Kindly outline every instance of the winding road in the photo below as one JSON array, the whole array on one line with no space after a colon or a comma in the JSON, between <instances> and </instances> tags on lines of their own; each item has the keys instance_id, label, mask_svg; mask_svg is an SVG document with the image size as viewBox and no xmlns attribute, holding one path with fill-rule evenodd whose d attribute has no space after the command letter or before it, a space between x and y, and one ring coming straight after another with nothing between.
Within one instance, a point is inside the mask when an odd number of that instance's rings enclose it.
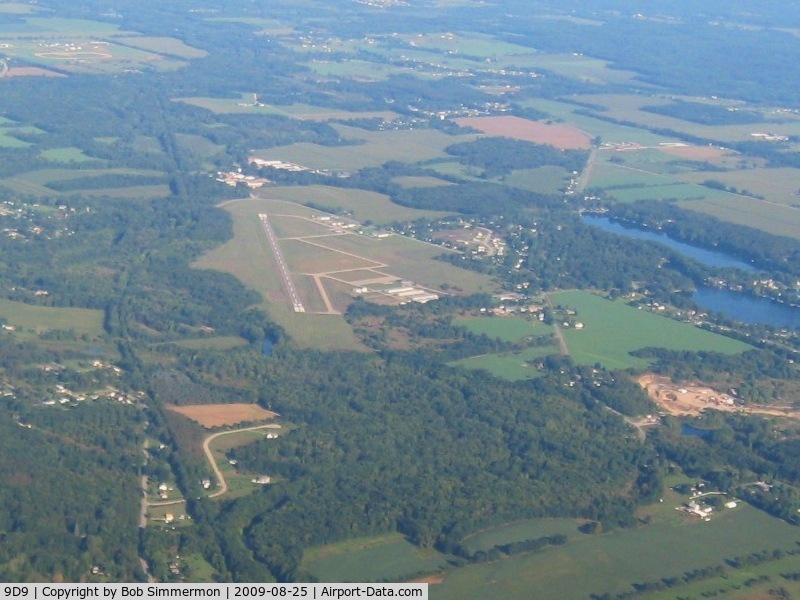
<instances>
[{"instance_id":1,"label":"winding road","mask_svg":"<svg viewBox=\"0 0 800 600\"><path fill-rule=\"evenodd\" d=\"M265 424L267 425L256 426L233 430L220 432L211 435L206 438L203 443L203 450L219 483L220 489L208 496L210 498L214 498L222 495L226 493L228 489L227 483L213 456L210 446L211 442L221 436L239 433L241 432L264 429L276 429L276 424Z\"/></svg>"}]
</instances>

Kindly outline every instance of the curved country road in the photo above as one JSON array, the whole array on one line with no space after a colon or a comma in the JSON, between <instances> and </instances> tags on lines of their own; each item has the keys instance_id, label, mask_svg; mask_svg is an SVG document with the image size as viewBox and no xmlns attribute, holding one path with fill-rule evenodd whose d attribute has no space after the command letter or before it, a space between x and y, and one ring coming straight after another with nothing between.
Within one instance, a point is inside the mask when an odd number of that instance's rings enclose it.
<instances>
[{"instance_id":1,"label":"curved country road","mask_svg":"<svg viewBox=\"0 0 800 600\"><path fill-rule=\"evenodd\" d=\"M203 443L203 450L213 470L215 475L219 482L221 488L207 497L214 498L222 495L226 493L228 488L222 473L218 467L210 448L210 443L217 438L221 436L254 430L265 429L276 429L275 423L266 425L256 426L233 430L220 432L211 435L206 438Z\"/></svg>"}]
</instances>

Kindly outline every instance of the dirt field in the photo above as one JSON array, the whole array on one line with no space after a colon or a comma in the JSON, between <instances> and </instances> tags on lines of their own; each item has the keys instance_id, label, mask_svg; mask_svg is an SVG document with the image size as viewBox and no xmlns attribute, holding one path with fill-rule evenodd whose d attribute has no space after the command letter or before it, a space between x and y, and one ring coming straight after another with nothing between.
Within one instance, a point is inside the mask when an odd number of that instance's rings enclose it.
<instances>
[{"instance_id":1,"label":"dirt field","mask_svg":"<svg viewBox=\"0 0 800 600\"><path fill-rule=\"evenodd\" d=\"M670 379L652 374L645 374L637 379L637 383L646 390L649 396L661 409L670 414L680 416L698 416L707 409L731 412L777 416L781 416L794 419L800 419L800 412L791 407L749 405L743 407L739 400L735 397L698 384L676 383Z\"/></svg>"},{"instance_id":2,"label":"dirt field","mask_svg":"<svg viewBox=\"0 0 800 600\"><path fill-rule=\"evenodd\" d=\"M195 421L204 427L209 428L230 425L235 425L242 422L250 422L268 420L277 417L277 413L266 410L254 404L217 404L213 405L202 405L172 406L167 408Z\"/></svg>"},{"instance_id":3,"label":"dirt field","mask_svg":"<svg viewBox=\"0 0 800 600\"><path fill-rule=\"evenodd\" d=\"M541 144L551 145L560 149L590 149L592 136L572 126L542 123L514 116L498 116L496 117L478 117L458 118L454 120L459 126L472 127L492 136L501 136Z\"/></svg>"}]
</instances>

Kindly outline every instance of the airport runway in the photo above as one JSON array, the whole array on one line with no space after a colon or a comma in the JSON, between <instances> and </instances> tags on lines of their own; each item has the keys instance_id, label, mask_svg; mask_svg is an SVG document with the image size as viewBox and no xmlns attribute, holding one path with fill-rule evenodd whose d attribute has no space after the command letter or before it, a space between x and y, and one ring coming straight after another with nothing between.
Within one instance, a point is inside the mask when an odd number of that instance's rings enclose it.
<instances>
[{"instance_id":1,"label":"airport runway","mask_svg":"<svg viewBox=\"0 0 800 600\"><path fill-rule=\"evenodd\" d=\"M284 258L278 244L278 241L269 222L267 214L259 214L260 219L276 261L285 290L293 306L294 312L305 312L305 309L301 301L298 293L294 285L289 271Z\"/></svg>"}]
</instances>

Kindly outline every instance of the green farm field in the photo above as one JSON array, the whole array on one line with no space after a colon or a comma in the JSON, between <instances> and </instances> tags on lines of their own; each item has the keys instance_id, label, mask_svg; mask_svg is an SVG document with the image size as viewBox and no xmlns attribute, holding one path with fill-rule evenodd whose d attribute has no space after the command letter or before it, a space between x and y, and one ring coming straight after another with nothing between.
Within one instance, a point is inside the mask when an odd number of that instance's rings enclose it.
<instances>
[{"instance_id":1,"label":"green farm field","mask_svg":"<svg viewBox=\"0 0 800 600\"><path fill-rule=\"evenodd\" d=\"M137 200L169 197L172 192L167 184L162 185L138 186L132 186L117 188L106 188L87 190L81 190L76 193L89 197L102 197L114 199L124 199Z\"/></svg>"},{"instance_id":2,"label":"green farm field","mask_svg":"<svg viewBox=\"0 0 800 600\"><path fill-rule=\"evenodd\" d=\"M563 76L585 82L602 85L609 84L622 84L629 83L636 75L635 73L611 68L607 61L583 55L537 53L532 56L523 58L517 57L509 57L509 66L515 65L551 71ZM498 61L503 62L502 58Z\"/></svg>"},{"instance_id":3,"label":"green farm field","mask_svg":"<svg viewBox=\"0 0 800 600\"><path fill-rule=\"evenodd\" d=\"M540 371L529 364L545 357L559 354L559 349L555 346L544 346L524 349L517 352L492 354L467 358L452 362L449 366L455 366L472 370L484 370L498 378L510 381L517 381L535 378L540 375Z\"/></svg>"},{"instance_id":4,"label":"green farm field","mask_svg":"<svg viewBox=\"0 0 800 600\"><path fill-rule=\"evenodd\" d=\"M675 510L687 498L667 488L663 495L664 502L644 508L650 515L650 524L630 529L617 529L597 535L581 534L578 529L580 522L572 519L534 519L511 523L479 531L465 538L462 543L470 551L485 550L500 545L555 535L567 536L566 544L491 562L448 569L445 556L432 551L419 551L397 534L356 539L306 550L302 566L322 581L401 580L428 574L444 581L430 586L430 597L441 600L466 599L526 600L532 597L544 600L582 600L594 594L616 594L633 590L633 584L680 576L695 569L723 565L725 560L764 551L795 549L800 540L799 529L743 503L733 509L718 509L709 522L693 519ZM696 597L685 593L691 589L706 590L713 584L726 586L731 590L754 573L765 573L778 579L779 573L796 571L800 562L799 557L787 557L775 562L730 571L724 580L710 580L677 587L654 598Z\"/></svg>"},{"instance_id":5,"label":"green farm field","mask_svg":"<svg viewBox=\"0 0 800 600\"><path fill-rule=\"evenodd\" d=\"M414 48L410 47L403 48L387 47L374 48L376 52L381 55L386 62L396 62L401 61L405 64L414 66L418 77L422 79L439 77L439 69L443 67L453 70L469 70L485 67L485 62L464 54L447 54L435 49Z\"/></svg>"},{"instance_id":6,"label":"green farm field","mask_svg":"<svg viewBox=\"0 0 800 600\"><path fill-rule=\"evenodd\" d=\"M313 60L306 64L319 75L335 77L344 77L364 80L379 81L386 79L390 76L403 72L411 72L410 68L404 68L386 64L354 59L347 59L339 61L329 61Z\"/></svg>"},{"instance_id":7,"label":"green farm field","mask_svg":"<svg viewBox=\"0 0 800 600\"><path fill-rule=\"evenodd\" d=\"M567 124L572 125L588 133L594 137L599 137L603 143L614 143L633 142L645 146L654 146L664 142L674 142L679 141L674 138L654 134L644 129L611 123L588 116L575 114L575 110L581 110L578 106L552 100L538 99L524 100L520 104L525 107L533 108L547 113L557 120L562 120Z\"/></svg>"},{"instance_id":8,"label":"green farm field","mask_svg":"<svg viewBox=\"0 0 800 600\"><path fill-rule=\"evenodd\" d=\"M438 571L446 565L446 557L433 550L421 549L411 544L400 534L390 534L384 536L349 540L345 542L307 549L304 554L302 566L321 581L357 582L366 581L399 581L410 578L418 574Z\"/></svg>"},{"instance_id":9,"label":"green farm field","mask_svg":"<svg viewBox=\"0 0 800 600\"><path fill-rule=\"evenodd\" d=\"M9 148L9 149L29 147L31 144L17 137L18 134L28 134L43 133L41 130L34 127L25 125L4 117L0 117L0 148Z\"/></svg>"},{"instance_id":10,"label":"green farm field","mask_svg":"<svg viewBox=\"0 0 800 600\"><path fill-rule=\"evenodd\" d=\"M543 335L552 333L552 328L539 322L535 319L526 319L519 317L504 317L489 316L483 317L456 320L455 324L461 326L478 335L483 334L509 342L513 342L521 340L532 335Z\"/></svg>"},{"instance_id":11,"label":"green farm field","mask_svg":"<svg viewBox=\"0 0 800 600\"><path fill-rule=\"evenodd\" d=\"M174 100L202 108L218 114L270 114L303 120L324 121L335 119L346 120L364 118L381 118L391 120L397 117L396 113L389 111L374 111L356 112L304 104L282 105L270 105L264 104L254 105L254 94L243 94L236 98L188 97L174 99Z\"/></svg>"},{"instance_id":12,"label":"green farm field","mask_svg":"<svg viewBox=\"0 0 800 600\"><path fill-rule=\"evenodd\" d=\"M427 168L439 174L457 177L463 179L475 181L481 180L478 176L481 171L473 167L462 164L458 162L445 160L447 161L427 164Z\"/></svg>"},{"instance_id":13,"label":"green farm field","mask_svg":"<svg viewBox=\"0 0 800 600\"><path fill-rule=\"evenodd\" d=\"M673 577L698 568L723 564L724 559L766 550L795 548L800 535L796 528L746 505L741 505L735 509L722 511L706 522L683 519L667 520L637 529L617 530L602 535L573 537L567 544L537 553L521 555L491 563L452 570L441 585L430 586L430 597L436 600L471 599L521 600L530 598L533 589L537 600L584 600L593 594L631 592L633 583L657 581L665 577ZM675 593L680 595L681 588L676 588Z\"/></svg>"},{"instance_id":14,"label":"green farm field","mask_svg":"<svg viewBox=\"0 0 800 600\"><path fill-rule=\"evenodd\" d=\"M603 161L597 161L592 169L589 187L600 188L622 188L666 185L675 182L670 176L645 172Z\"/></svg>"},{"instance_id":15,"label":"green farm field","mask_svg":"<svg viewBox=\"0 0 800 600\"><path fill-rule=\"evenodd\" d=\"M118 43L124 45L147 51L179 57L179 58L190 59L202 58L208 55L206 51L194 48L175 38L162 37L132 36L130 37L119 37L115 38Z\"/></svg>"},{"instance_id":16,"label":"green farm field","mask_svg":"<svg viewBox=\"0 0 800 600\"><path fill-rule=\"evenodd\" d=\"M598 363L609 369L646 368L648 361L631 356L628 352L647 347L657 347L675 350L714 351L730 354L738 354L751 348L742 342L700 329L690 324L683 323L642 310L638 310L619 302L613 302L587 292L579 291L569 291L551 294L553 304L572 308L577 311L577 319L585 323L585 328L581 330L570 328L562 330L571 355L575 363L587 365Z\"/></svg>"},{"instance_id":17,"label":"green farm field","mask_svg":"<svg viewBox=\"0 0 800 600\"><path fill-rule=\"evenodd\" d=\"M334 125L342 138L353 141L353 145L344 148L340 146L332 147L308 143L300 143L263 150L254 151L255 156L268 160L279 160L291 162L318 169L353 170L377 166L393 160L403 162L414 163L443 156L445 148L456 143L472 141L477 137L472 134L453 136L431 129L381 131L373 132L342 125Z\"/></svg>"},{"instance_id":18,"label":"green farm field","mask_svg":"<svg viewBox=\"0 0 800 600\"><path fill-rule=\"evenodd\" d=\"M94 337L99 337L104 334L103 325L103 311L98 310L75 308L47 307L27 304L4 299L0 299L0 318L4 319L4 322L17 327L42 332L49 330L73 330L78 335L85 334Z\"/></svg>"},{"instance_id":19,"label":"green farm field","mask_svg":"<svg viewBox=\"0 0 800 600\"><path fill-rule=\"evenodd\" d=\"M178 341L174 344L182 348L198 350L227 350L246 345L247 341L237 336L214 336L216 337L198 338Z\"/></svg>"},{"instance_id":20,"label":"green farm field","mask_svg":"<svg viewBox=\"0 0 800 600\"><path fill-rule=\"evenodd\" d=\"M500 179L505 185L543 194L556 194L562 191L566 186L569 174L565 169L558 167L539 167L541 168L516 170Z\"/></svg>"},{"instance_id":21,"label":"green farm field","mask_svg":"<svg viewBox=\"0 0 800 600\"><path fill-rule=\"evenodd\" d=\"M214 143L206 137L194 134L176 134L175 139L181 149L189 153L202 158L208 158L217 155L225 149L224 145Z\"/></svg>"},{"instance_id":22,"label":"green farm field","mask_svg":"<svg viewBox=\"0 0 800 600\"><path fill-rule=\"evenodd\" d=\"M659 148L647 147L641 149L624 151L602 150L598 157L604 161L616 160L619 168L626 168L639 171L646 175L664 175L669 176L684 173L685 169L676 168L677 157L666 152Z\"/></svg>"},{"instance_id":23,"label":"green farm field","mask_svg":"<svg viewBox=\"0 0 800 600\"><path fill-rule=\"evenodd\" d=\"M279 107L270 106L266 105L262 106L253 106L253 94L243 94L237 98L187 97L172 99L177 102L182 102L208 110L217 114L273 114L293 118L293 115Z\"/></svg>"},{"instance_id":24,"label":"green farm field","mask_svg":"<svg viewBox=\"0 0 800 600\"><path fill-rule=\"evenodd\" d=\"M276 187L263 190L258 195L300 204L312 203L333 213L343 212L360 222L369 221L378 224L386 224L398 221L410 221L420 218L436 219L451 214L443 212L422 210L404 207L394 203L386 195L369 191L317 185L305 186ZM319 211L307 209L307 215L319 214Z\"/></svg>"},{"instance_id":25,"label":"green farm field","mask_svg":"<svg viewBox=\"0 0 800 600\"><path fill-rule=\"evenodd\" d=\"M33 36L44 39L49 38L59 38L65 36L71 36L76 38L89 37L103 37L112 36L122 33L118 25L105 22L83 19L61 18L38 16L24 18L24 26L14 28L13 32L4 32L0 27L0 37L17 38L29 38Z\"/></svg>"},{"instance_id":26,"label":"green farm field","mask_svg":"<svg viewBox=\"0 0 800 600\"><path fill-rule=\"evenodd\" d=\"M762 201L747 197L733 194L725 194L715 198L708 198L698 201L682 201L677 204L682 208L710 215L729 222L762 230L775 235L780 235L800 239L800 209L793 207Z\"/></svg>"},{"instance_id":27,"label":"green farm field","mask_svg":"<svg viewBox=\"0 0 800 600\"><path fill-rule=\"evenodd\" d=\"M445 180L430 176L400 176L392 179L392 182L397 184L405 188L434 187L453 185L454 184Z\"/></svg>"},{"instance_id":28,"label":"green farm field","mask_svg":"<svg viewBox=\"0 0 800 600\"><path fill-rule=\"evenodd\" d=\"M0 127L0 148L7 148L11 149L18 148L25 148L30 146L31 144L16 137L8 130Z\"/></svg>"},{"instance_id":29,"label":"green farm field","mask_svg":"<svg viewBox=\"0 0 800 600\"><path fill-rule=\"evenodd\" d=\"M55 162L70 163L70 162L79 163L101 160L86 155L80 148L74 147L65 147L63 148L56 148L44 150L40 153L41 157L47 160Z\"/></svg>"},{"instance_id":30,"label":"green farm field","mask_svg":"<svg viewBox=\"0 0 800 600\"><path fill-rule=\"evenodd\" d=\"M762 196L768 201L789 206L800 207L800 169L790 168L760 168L758 169L745 169L723 172L701 172L688 173L683 176L685 180L700 183L706 180L716 180L730 187Z\"/></svg>"},{"instance_id":31,"label":"green farm field","mask_svg":"<svg viewBox=\"0 0 800 600\"><path fill-rule=\"evenodd\" d=\"M235 22L262 28L269 28L274 29L283 27L282 23L275 19L255 17L244 17L237 16L235 17L211 17L204 20L211 22Z\"/></svg>"},{"instance_id":32,"label":"green farm field","mask_svg":"<svg viewBox=\"0 0 800 600\"><path fill-rule=\"evenodd\" d=\"M49 197L61 194L46 185L51 183L109 175L137 176L146 177L162 177L163 173L159 171L136 169L45 169L32 171L0 180L0 184L18 193ZM76 191L64 192L67 196L77 192Z\"/></svg>"},{"instance_id":33,"label":"green farm field","mask_svg":"<svg viewBox=\"0 0 800 600\"><path fill-rule=\"evenodd\" d=\"M642 110L643 106L661 106L674 103L669 98L656 98L640 95L622 94L592 95L575 97L576 101L581 101L606 107L603 115L611 118L633 122L647 128L671 129L677 132L723 142L748 141L752 140L751 134L757 132L768 132L790 136L800 134L800 121L782 115L780 121L765 117L764 122L732 125L706 125Z\"/></svg>"},{"instance_id":34,"label":"green farm field","mask_svg":"<svg viewBox=\"0 0 800 600\"><path fill-rule=\"evenodd\" d=\"M666 185L614 189L606 191L608 195L621 202L633 202L639 200L689 200L713 198L717 198L726 194L725 192L694 184L675 183Z\"/></svg>"},{"instance_id":35,"label":"green farm field","mask_svg":"<svg viewBox=\"0 0 800 600\"><path fill-rule=\"evenodd\" d=\"M564 535L571 541L581 535L578 528L581 524L578 520L563 518L543 518L519 521L480 531L465 538L461 543L469 552L475 552L481 550L489 550L496 546L512 543L537 539L547 536Z\"/></svg>"},{"instance_id":36,"label":"green farm field","mask_svg":"<svg viewBox=\"0 0 800 600\"><path fill-rule=\"evenodd\" d=\"M407 41L414 47L459 55L466 55L474 57L490 57L513 56L517 58L521 55L529 55L535 52L532 48L495 39L491 36L473 33L424 34L408 37Z\"/></svg>"}]
</instances>

